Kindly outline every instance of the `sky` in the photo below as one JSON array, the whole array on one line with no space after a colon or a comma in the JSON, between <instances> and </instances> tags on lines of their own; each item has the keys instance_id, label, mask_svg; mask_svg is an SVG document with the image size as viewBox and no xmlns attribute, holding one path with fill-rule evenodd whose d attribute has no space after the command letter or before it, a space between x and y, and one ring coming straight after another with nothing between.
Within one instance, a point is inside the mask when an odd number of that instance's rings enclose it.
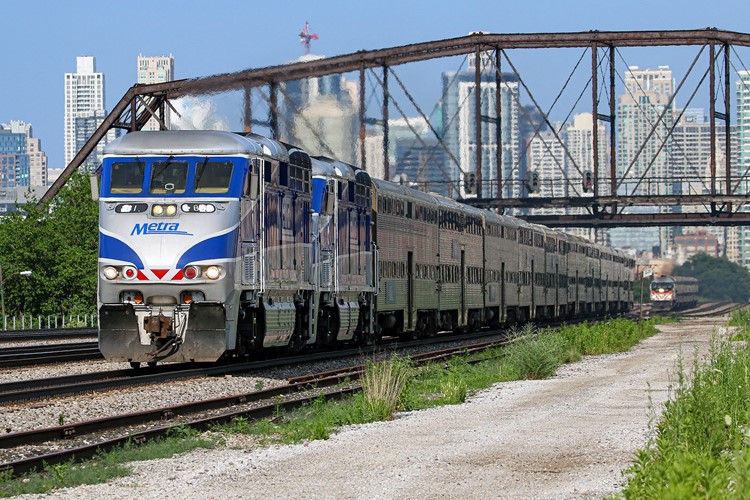
<instances>
[{"instance_id":1,"label":"sky","mask_svg":"<svg viewBox=\"0 0 750 500\"><path fill-rule=\"evenodd\" d=\"M3 2L2 77L0 81L0 122L16 119L32 123L35 136L41 138L51 168L63 168L63 73L74 72L76 55L95 55L98 70L105 74L107 111L136 80L136 58L140 52L144 55L174 54L176 78L186 78L286 63L303 54L297 35L306 20L321 39L313 42L313 52L328 56L465 35L473 31L505 33L609 30L686 29L712 27L735 31L749 31L750 2L684 0L679 2L630 0L626 1L553 0L499 1L381 0L364 2L323 0L263 2L232 0L131 0L127 2L96 0L25 0L21 2ZM582 52L569 50L511 54L522 75L527 79L545 109L554 99ZM430 111L440 97L440 71L457 70L462 58L454 58L396 68L422 107ZM627 63L644 67L665 64L684 71L698 50L694 48L669 48L661 49L626 49L622 54ZM229 123L239 117L238 100L219 102L219 112L230 114ZM588 70L585 62L570 83L584 85ZM583 86L568 89L571 104ZM561 120L567 113L566 107L559 104L556 117ZM742 60L750 67L750 54L741 53ZM705 105L700 96L691 105Z\"/></svg>"}]
</instances>

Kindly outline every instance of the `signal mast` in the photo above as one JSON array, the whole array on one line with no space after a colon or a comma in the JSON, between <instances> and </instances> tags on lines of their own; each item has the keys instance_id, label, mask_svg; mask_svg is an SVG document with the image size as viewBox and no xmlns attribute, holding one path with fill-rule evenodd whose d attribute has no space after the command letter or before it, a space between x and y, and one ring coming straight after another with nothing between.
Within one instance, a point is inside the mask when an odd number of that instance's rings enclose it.
<instances>
[{"instance_id":1,"label":"signal mast","mask_svg":"<svg viewBox=\"0 0 750 500\"><path fill-rule=\"evenodd\" d=\"M311 43L312 40L319 40L319 35L315 33L311 33L309 27L309 22L306 21L302 30L299 34L300 43L304 46L306 56L310 53Z\"/></svg>"}]
</instances>

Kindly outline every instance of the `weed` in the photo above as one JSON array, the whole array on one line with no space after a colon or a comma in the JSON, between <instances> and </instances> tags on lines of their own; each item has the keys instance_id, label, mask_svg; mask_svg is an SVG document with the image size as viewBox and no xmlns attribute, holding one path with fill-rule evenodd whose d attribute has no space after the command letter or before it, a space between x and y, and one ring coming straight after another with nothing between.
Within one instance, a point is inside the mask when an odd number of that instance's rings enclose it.
<instances>
[{"instance_id":1,"label":"weed","mask_svg":"<svg viewBox=\"0 0 750 500\"><path fill-rule=\"evenodd\" d=\"M177 431L177 435L150 442L140 446L130 443L109 452L99 454L93 459L80 464L70 462L46 466L42 472L27 474L15 479L9 471L0 472L0 497L12 496L30 493L42 493L55 489L80 485L102 483L114 478L129 475L130 469L123 464L133 461L170 457L197 448L206 448L214 446L214 441L198 438L196 432L185 427L186 431Z\"/></svg>"},{"instance_id":2,"label":"weed","mask_svg":"<svg viewBox=\"0 0 750 500\"><path fill-rule=\"evenodd\" d=\"M750 487L750 415L746 404L750 396L750 346L734 347L730 343L713 338L707 362L701 366L696 353L693 360L693 376L687 378L682 362L678 364L678 380L674 395L667 403L651 443L638 453L636 461L628 470L628 482L623 493L626 498L746 498Z\"/></svg>"},{"instance_id":3,"label":"weed","mask_svg":"<svg viewBox=\"0 0 750 500\"><path fill-rule=\"evenodd\" d=\"M374 420L389 420L399 407L405 387L410 375L410 365L408 361L399 357L394 357L382 362L369 364L366 369L361 381L363 396L363 410L365 417Z\"/></svg>"}]
</instances>

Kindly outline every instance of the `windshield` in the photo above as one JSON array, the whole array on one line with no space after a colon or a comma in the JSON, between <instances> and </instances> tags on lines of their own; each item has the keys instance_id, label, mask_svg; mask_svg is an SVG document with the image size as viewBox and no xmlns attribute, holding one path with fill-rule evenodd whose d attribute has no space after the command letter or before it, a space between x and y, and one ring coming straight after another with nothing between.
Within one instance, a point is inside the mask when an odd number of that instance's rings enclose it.
<instances>
[{"instance_id":1,"label":"windshield","mask_svg":"<svg viewBox=\"0 0 750 500\"><path fill-rule=\"evenodd\" d=\"M164 194L168 193L181 194L185 192L188 167L188 162L184 161L165 161L161 162L153 162L152 169L150 187L151 194Z\"/></svg>"},{"instance_id":2,"label":"windshield","mask_svg":"<svg viewBox=\"0 0 750 500\"><path fill-rule=\"evenodd\" d=\"M145 168L145 162L118 162L113 164L111 171L110 189L111 193L119 194L136 193L141 193Z\"/></svg>"},{"instance_id":3,"label":"windshield","mask_svg":"<svg viewBox=\"0 0 750 500\"><path fill-rule=\"evenodd\" d=\"M194 189L195 193L227 193L229 190L233 166L232 162L226 161L205 161L197 163Z\"/></svg>"}]
</instances>

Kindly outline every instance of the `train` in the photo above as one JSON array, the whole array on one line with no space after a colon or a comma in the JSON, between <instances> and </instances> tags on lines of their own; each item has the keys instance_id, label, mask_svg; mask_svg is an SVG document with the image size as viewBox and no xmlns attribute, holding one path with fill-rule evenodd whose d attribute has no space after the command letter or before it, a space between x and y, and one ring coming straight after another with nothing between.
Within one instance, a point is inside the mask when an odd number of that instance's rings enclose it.
<instances>
[{"instance_id":1,"label":"train","mask_svg":"<svg viewBox=\"0 0 750 500\"><path fill-rule=\"evenodd\" d=\"M174 130L130 132L106 146L100 169L92 179L92 196L99 202L98 309L100 350L107 360L152 364L163 361L210 362L280 348L293 352L378 343L385 335L417 339L446 331L462 332L525 322L622 313L630 309L633 301L634 260L624 253L575 236L490 211L474 208L448 198L372 177L364 170L332 158L310 155L301 148L252 133Z\"/></svg>"},{"instance_id":2,"label":"train","mask_svg":"<svg viewBox=\"0 0 750 500\"><path fill-rule=\"evenodd\" d=\"M650 285L650 299L652 311L669 311L682 309L696 306L699 288L699 282L696 278L679 276L662 276L653 279Z\"/></svg>"}]
</instances>

